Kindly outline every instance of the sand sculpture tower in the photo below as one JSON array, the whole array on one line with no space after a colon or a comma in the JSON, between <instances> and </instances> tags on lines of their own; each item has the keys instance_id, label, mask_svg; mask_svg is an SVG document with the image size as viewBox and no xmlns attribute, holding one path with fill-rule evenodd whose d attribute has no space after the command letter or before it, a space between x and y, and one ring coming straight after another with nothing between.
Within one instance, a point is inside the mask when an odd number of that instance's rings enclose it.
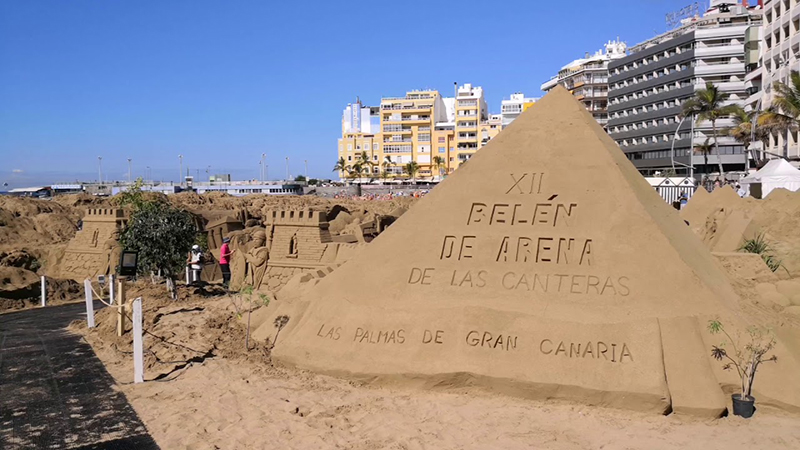
<instances>
[{"instance_id":1,"label":"sand sculpture tower","mask_svg":"<svg viewBox=\"0 0 800 450\"><path fill-rule=\"evenodd\" d=\"M332 244L332 240L329 230L325 211L311 208L304 209L268 210L264 221L267 231L267 244L270 250L267 270L265 279L268 289L277 289L287 282L293 275L307 271L325 268L335 262L337 246Z\"/></svg>"},{"instance_id":2,"label":"sand sculpture tower","mask_svg":"<svg viewBox=\"0 0 800 450\"><path fill-rule=\"evenodd\" d=\"M119 234L127 222L124 211L119 208L88 208L82 220L83 224L82 228L70 242L66 248L64 257L61 267L61 277L79 280L113 271L118 262L113 260L116 254L118 259L118 246Z\"/></svg>"}]
</instances>

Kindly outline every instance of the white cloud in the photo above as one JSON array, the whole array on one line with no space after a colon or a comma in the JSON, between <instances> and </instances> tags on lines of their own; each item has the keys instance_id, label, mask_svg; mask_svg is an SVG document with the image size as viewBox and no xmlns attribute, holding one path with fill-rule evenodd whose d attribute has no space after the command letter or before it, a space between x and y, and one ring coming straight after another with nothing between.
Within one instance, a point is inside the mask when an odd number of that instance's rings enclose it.
<instances>
[{"instance_id":1,"label":"white cloud","mask_svg":"<svg viewBox=\"0 0 800 450\"><path fill-rule=\"evenodd\" d=\"M22 169L14 169L13 168L12 173L16 174L20 174L24 172L23 171Z\"/></svg>"}]
</instances>

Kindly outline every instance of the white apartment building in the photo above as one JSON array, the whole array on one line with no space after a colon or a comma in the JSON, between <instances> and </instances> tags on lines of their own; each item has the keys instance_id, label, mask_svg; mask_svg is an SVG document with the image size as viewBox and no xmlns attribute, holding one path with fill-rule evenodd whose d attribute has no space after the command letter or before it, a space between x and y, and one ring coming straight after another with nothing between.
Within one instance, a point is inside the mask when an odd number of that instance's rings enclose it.
<instances>
[{"instance_id":1,"label":"white apartment building","mask_svg":"<svg viewBox=\"0 0 800 450\"><path fill-rule=\"evenodd\" d=\"M790 71L800 71L800 0L764 0L763 5L763 24L759 33L752 33L750 37L750 51L758 51L758 59L751 58L746 80L749 96L746 102L749 108L763 111L771 106L774 95L773 84L778 81L788 84ZM768 152L767 157L776 157L781 156L791 159L800 159L800 138L796 129L783 135L772 135L764 149L762 142L754 142L751 147L756 150L764 150Z\"/></svg>"},{"instance_id":2,"label":"white apartment building","mask_svg":"<svg viewBox=\"0 0 800 450\"><path fill-rule=\"evenodd\" d=\"M359 99L356 103L348 104L343 111L342 120L343 133L352 133L375 134L380 132L380 121L379 108L375 107L364 106Z\"/></svg>"},{"instance_id":3,"label":"white apartment building","mask_svg":"<svg viewBox=\"0 0 800 450\"><path fill-rule=\"evenodd\" d=\"M480 123L488 119L488 110L484 95L483 88L468 83L457 87L455 102L455 144L457 161L459 165L469 159L480 148L479 135L478 131Z\"/></svg>"},{"instance_id":4,"label":"white apartment building","mask_svg":"<svg viewBox=\"0 0 800 450\"><path fill-rule=\"evenodd\" d=\"M539 98L528 98L522 93L513 93L508 100L505 99L501 101L501 123L502 127L506 127L518 117L523 112L537 101Z\"/></svg>"},{"instance_id":5,"label":"white apartment building","mask_svg":"<svg viewBox=\"0 0 800 450\"><path fill-rule=\"evenodd\" d=\"M561 68L557 75L541 85L541 89L546 92L560 84L567 88L577 99L581 101L592 114L596 121L605 128L608 120L608 101L609 87L608 83L609 73L608 69L611 62L626 57L626 44L618 40L606 42L605 51L601 50L592 55L587 52L584 58L575 60Z\"/></svg>"},{"instance_id":6,"label":"white apartment building","mask_svg":"<svg viewBox=\"0 0 800 450\"><path fill-rule=\"evenodd\" d=\"M607 130L638 169L646 174L671 168L674 160L677 164L676 168L695 167L695 173L711 173L717 171L718 157L709 154L707 167L703 156L693 151L697 146L713 140L711 122L697 122L681 116L682 104L710 82L729 95L729 102L744 105L749 97L745 87L745 43L748 31L761 25L761 10L740 5L727 6L730 2L712 1L712 6L703 17L688 19L678 28L632 47L629 55L610 63L609 120ZM727 172L744 170L746 164L743 146L723 133L723 128L734 126L733 119L717 120L717 134L722 164Z\"/></svg>"}]
</instances>

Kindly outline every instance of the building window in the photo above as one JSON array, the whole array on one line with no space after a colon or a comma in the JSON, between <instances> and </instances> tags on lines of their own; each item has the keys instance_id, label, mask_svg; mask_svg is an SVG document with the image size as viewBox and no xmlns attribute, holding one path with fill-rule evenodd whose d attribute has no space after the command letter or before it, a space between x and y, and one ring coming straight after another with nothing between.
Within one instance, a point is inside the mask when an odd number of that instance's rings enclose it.
<instances>
[{"instance_id":1,"label":"building window","mask_svg":"<svg viewBox=\"0 0 800 450\"><path fill-rule=\"evenodd\" d=\"M376 151L380 148L378 148L379 144L378 143L374 143L373 146L373 150Z\"/></svg>"},{"instance_id":2,"label":"building window","mask_svg":"<svg viewBox=\"0 0 800 450\"><path fill-rule=\"evenodd\" d=\"M347 147L347 151L349 151L347 152L352 151L352 144L348 144Z\"/></svg>"}]
</instances>

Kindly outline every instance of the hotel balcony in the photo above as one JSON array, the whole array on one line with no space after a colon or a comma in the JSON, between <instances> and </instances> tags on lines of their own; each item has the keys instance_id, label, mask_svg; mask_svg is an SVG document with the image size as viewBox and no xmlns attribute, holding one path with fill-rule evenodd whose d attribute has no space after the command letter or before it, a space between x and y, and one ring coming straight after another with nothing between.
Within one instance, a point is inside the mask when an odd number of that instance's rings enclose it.
<instances>
[{"instance_id":1,"label":"hotel balcony","mask_svg":"<svg viewBox=\"0 0 800 450\"><path fill-rule=\"evenodd\" d=\"M405 111L412 110L428 110L432 108L432 105L417 105L413 104L409 105L399 105L395 104L393 105L381 105L381 110L401 110Z\"/></svg>"}]
</instances>

